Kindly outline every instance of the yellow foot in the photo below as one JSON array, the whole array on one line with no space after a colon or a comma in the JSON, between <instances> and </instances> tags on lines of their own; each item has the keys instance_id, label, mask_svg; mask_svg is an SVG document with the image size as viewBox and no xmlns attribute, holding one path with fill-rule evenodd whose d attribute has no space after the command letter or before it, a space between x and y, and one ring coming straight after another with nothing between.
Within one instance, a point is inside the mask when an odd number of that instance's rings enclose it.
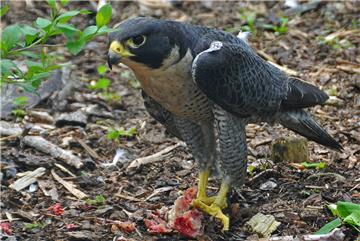
<instances>
[{"instance_id":1,"label":"yellow foot","mask_svg":"<svg viewBox=\"0 0 360 241\"><path fill-rule=\"evenodd\" d=\"M192 206L197 208L199 207L199 203L205 204L209 206L215 201L216 197L214 196L199 196L195 199L193 199L192 204Z\"/></svg>"},{"instance_id":2,"label":"yellow foot","mask_svg":"<svg viewBox=\"0 0 360 241\"><path fill-rule=\"evenodd\" d=\"M215 197L208 197L205 195L201 195L196 199L193 200L192 204L193 206L198 208L212 216L213 216L221 220L223 224L223 231L228 231L229 229L229 217L226 216L221 210L227 207L227 201L226 194L228 193L230 186L226 182L222 182L221 187L217 196ZM211 202L211 204L207 204L210 202ZM206 198L201 198L201 197L205 197ZM204 199L204 201L201 200Z\"/></svg>"},{"instance_id":3,"label":"yellow foot","mask_svg":"<svg viewBox=\"0 0 360 241\"><path fill-rule=\"evenodd\" d=\"M223 231L228 231L229 229L229 217L227 217L224 213L223 215L222 209L218 204L214 203L213 203L209 206L201 202L198 203L198 208L199 208L210 215L220 219L223 225Z\"/></svg>"}]
</instances>

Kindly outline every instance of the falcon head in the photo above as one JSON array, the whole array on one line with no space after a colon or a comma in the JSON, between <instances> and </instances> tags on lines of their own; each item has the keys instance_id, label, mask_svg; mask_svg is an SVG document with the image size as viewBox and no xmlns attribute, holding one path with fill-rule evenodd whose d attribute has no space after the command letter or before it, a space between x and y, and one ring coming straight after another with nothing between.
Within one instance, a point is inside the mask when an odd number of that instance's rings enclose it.
<instances>
[{"instance_id":1,"label":"falcon head","mask_svg":"<svg viewBox=\"0 0 360 241\"><path fill-rule=\"evenodd\" d=\"M179 49L182 44L181 41L181 37L176 36L177 30L176 22L170 21L159 20L151 18L140 17L123 21L116 26L116 31L109 34L109 39L110 45L108 55L108 62L110 69L113 64L123 63L133 69L139 66L145 66L152 69L156 69L160 67L168 57L175 52L179 57Z\"/></svg>"}]
</instances>

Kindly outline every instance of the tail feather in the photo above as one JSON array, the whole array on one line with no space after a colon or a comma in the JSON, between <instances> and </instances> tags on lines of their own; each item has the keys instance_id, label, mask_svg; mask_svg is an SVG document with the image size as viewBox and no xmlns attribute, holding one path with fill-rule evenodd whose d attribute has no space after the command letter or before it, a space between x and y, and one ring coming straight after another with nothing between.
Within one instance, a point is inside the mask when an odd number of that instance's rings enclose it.
<instances>
[{"instance_id":1,"label":"tail feather","mask_svg":"<svg viewBox=\"0 0 360 241\"><path fill-rule=\"evenodd\" d=\"M316 122L310 114L302 110L298 110L294 111L290 111L282 112L279 117L280 123L287 128L307 138L320 144L330 148L338 151L342 151L343 147L328 133Z\"/></svg>"}]
</instances>

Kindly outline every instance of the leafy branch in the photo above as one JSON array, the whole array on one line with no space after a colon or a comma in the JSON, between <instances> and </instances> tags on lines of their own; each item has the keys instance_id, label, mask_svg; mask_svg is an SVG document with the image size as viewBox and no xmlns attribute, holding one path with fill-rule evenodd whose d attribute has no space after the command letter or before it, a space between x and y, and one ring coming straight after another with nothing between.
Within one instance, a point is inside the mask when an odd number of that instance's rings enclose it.
<instances>
[{"instance_id":1,"label":"leafy branch","mask_svg":"<svg viewBox=\"0 0 360 241\"><path fill-rule=\"evenodd\" d=\"M0 86L5 83L18 85L26 91L35 92L43 80L49 77L52 71L60 67L60 65L54 64L50 57L52 53L49 53L47 47L51 46L56 47L61 47L65 46L72 55L77 55L85 47L86 43L90 41L97 36L103 35L112 31L107 25L110 21L112 14L112 10L111 5L107 4L103 5L96 14L96 25L87 26L84 30L81 30L69 22L75 16L91 13L87 10L77 10L67 11L63 8L69 3L69 0L62 0L58 1L52 0L46 0L51 9L51 13L49 18L38 17L32 25L22 24L16 24L8 26L3 29L0 48L1 66L1 75ZM57 36L64 36L66 39L66 43L62 44L51 45L47 44L49 40ZM9 5L7 4L2 7L0 12L2 17L9 11ZM15 60L25 59L26 68L20 68Z\"/></svg>"}]
</instances>

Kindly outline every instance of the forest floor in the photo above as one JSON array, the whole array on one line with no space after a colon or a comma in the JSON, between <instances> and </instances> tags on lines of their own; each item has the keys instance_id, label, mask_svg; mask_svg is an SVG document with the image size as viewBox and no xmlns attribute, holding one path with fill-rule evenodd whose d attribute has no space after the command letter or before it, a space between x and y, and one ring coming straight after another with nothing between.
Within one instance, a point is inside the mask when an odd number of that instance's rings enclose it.
<instances>
[{"instance_id":1,"label":"forest floor","mask_svg":"<svg viewBox=\"0 0 360 241\"><path fill-rule=\"evenodd\" d=\"M80 55L75 57L65 54L64 62L69 61L73 64L68 75L63 72L60 76L70 83L65 98L50 96L28 111L24 119L4 115L1 119L11 124L18 124L27 132L13 137L1 137L1 222L9 223L13 235L7 239L5 233L1 233L3 240L189 240L175 231L165 235L149 233L143 221L161 208L170 209L174 202L183 192L197 183L197 164L183 145L178 145L159 161L128 169L129 164L136 158L145 157L177 144L180 141L166 133L164 128L147 114L144 107L138 83L126 67L114 67L113 71L107 71L106 75L111 81L109 92L118 94L122 100L104 98L103 92L89 89L90 83L102 77L96 71L99 65L106 65L107 37L100 37L88 45ZM319 121L344 147L344 153L338 153L312 142L308 143L311 162L325 162L325 169L300 169L292 163L274 163L271 159L271 145L273 140L282 137L288 138L296 135L278 125L248 125L247 132L249 150L248 161L252 167L239 195L233 191L229 196L229 206L225 211L231 218L230 232L221 232L221 223L205 215L202 223L204 230L198 240L253 240L257 237L247 229L245 223L258 212L271 215L281 223L272 235L279 236L311 234L335 217L325 208L326 204L344 201L360 203L360 107L359 2L323 2L307 11L289 12L282 2L187 2L169 6L162 5L155 9L147 8L137 2L114 2L113 24L140 14L189 22L222 29L237 34L241 26L248 25L253 32L248 41L263 57L289 69L297 76L318 86L332 95L332 103L312 108L311 112ZM85 164L78 169L51 155L42 152L24 143L24 139L30 135L41 136L48 141L73 153ZM16 7L10 9L2 24L29 23L35 20L37 16L47 16L46 4L35 2L33 7L14 1ZM20 178L17 174L41 168L45 168L43 175L37 178L38 182L19 191L9 187ZM129 129L135 127L138 132L135 136L109 140L106 135L108 127ZM267 23L279 27L282 15L288 19L287 28L281 35L265 28ZM86 117L78 121L61 120L59 115L79 111ZM355 230L344 226L341 231L346 235L345 240L355 240L358 235ZM216 193L220 182L215 176L209 183L211 193ZM135 231L127 232L117 223L126 221L135 226ZM69 7L91 8L88 2L77 2ZM85 26L92 20L90 15L85 20L75 19ZM255 25L245 18L256 13ZM63 183L72 183L72 192L65 188ZM105 165L113 162L116 152L118 161L115 165ZM77 195L87 195L81 201ZM270 180L273 185L263 187ZM61 207L53 208L56 203L60 203ZM43 112L50 114L44 118Z\"/></svg>"}]
</instances>

